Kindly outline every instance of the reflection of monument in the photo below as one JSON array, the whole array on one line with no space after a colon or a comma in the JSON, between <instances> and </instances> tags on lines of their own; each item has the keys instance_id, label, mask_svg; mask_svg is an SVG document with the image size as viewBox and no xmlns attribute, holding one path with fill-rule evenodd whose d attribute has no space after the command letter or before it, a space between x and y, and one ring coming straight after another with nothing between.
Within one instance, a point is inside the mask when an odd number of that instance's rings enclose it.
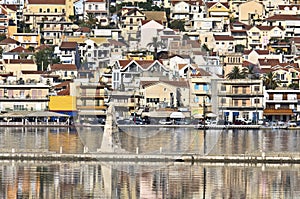
<instances>
[{"instance_id":1,"label":"reflection of monument","mask_svg":"<svg viewBox=\"0 0 300 199\"><path fill-rule=\"evenodd\" d=\"M107 110L106 121L104 128L104 132L100 151L103 152L115 152L118 148L120 151L120 144L118 134L118 129L116 121L116 116L114 106L113 104L110 104Z\"/></svg>"}]
</instances>

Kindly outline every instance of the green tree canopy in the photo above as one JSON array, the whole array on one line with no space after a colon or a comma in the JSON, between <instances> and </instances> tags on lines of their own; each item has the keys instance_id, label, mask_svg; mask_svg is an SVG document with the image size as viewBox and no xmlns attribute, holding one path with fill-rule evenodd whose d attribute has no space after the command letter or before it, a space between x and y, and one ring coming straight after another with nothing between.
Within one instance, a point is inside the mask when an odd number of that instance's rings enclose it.
<instances>
[{"instance_id":1,"label":"green tree canopy","mask_svg":"<svg viewBox=\"0 0 300 199\"><path fill-rule=\"evenodd\" d=\"M169 27L172 29L179 29L181 31L185 31L184 25L184 21L180 20L174 20L170 23Z\"/></svg>"},{"instance_id":2,"label":"green tree canopy","mask_svg":"<svg viewBox=\"0 0 300 199\"><path fill-rule=\"evenodd\" d=\"M227 79L244 79L245 77L245 73L243 71L242 72L238 66L234 66L234 67L231 72L229 72L226 76Z\"/></svg>"},{"instance_id":3,"label":"green tree canopy","mask_svg":"<svg viewBox=\"0 0 300 199\"><path fill-rule=\"evenodd\" d=\"M267 90L270 89L274 89L279 86L279 84L282 82L277 78L277 74L273 72L268 72L270 73L265 74L263 78L263 84L266 88Z\"/></svg>"},{"instance_id":4,"label":"green tree canopy","mask_svg":"<svg viewBox=\"0 0 300 199\"><path fill-rule=\"evenodd\" d=\"M38 68L39 71L46 71L48 66L51 64L59 63L60 59L54 56L53 55L54 49L53 47L49 47L38 51L34 54Z\"/></svg>"}]
</instances>

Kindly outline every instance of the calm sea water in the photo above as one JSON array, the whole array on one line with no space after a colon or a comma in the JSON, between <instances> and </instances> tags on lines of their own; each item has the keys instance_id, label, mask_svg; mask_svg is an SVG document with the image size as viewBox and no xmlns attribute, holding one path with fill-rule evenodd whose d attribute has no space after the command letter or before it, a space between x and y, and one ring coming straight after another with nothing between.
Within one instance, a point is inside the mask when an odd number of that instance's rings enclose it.
<instances>
[{"instance_id":1,"label":"calm sea water","mask_svg":"<svg viewBox=\"0 0 300 199\"><path fill-rule=\"evenodd\" d=\"M2 160L0 164L0 198L147 198L299 198L300 194L300 165L262 165L228 164L173 163L137 162L132 163L124 162L56 162L6 161ZM189 153L212 154L242 154L262 152L279 152L290 153L299 152L300 131L272 130L244 130L234 131L230 130L206 131L189 128L123 128L116 138L121 152L130 153L141 153L145 154L166 153L184 154ZM80 153L87 149L92 153L100 150L104 131L100 128L80 128L76 129L62 128L0 128L0 152L19 151L49 152Z\"/></svg>"}]
</instances>

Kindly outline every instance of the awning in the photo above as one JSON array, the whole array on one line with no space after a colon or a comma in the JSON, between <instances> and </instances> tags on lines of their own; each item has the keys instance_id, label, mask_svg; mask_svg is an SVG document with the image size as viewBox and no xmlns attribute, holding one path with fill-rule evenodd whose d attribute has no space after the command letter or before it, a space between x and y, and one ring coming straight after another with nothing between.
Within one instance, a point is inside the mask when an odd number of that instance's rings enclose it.
<instances>
[{"instance_id":1,"label":"awning","mask_svg":"<svg viewBox=\"0 0 300 199\"><path fill-rule=\"evenodd\" d=\"M293 115L293 110L291 109L265 109L263 113L265 115Z\"/></svg>"},{"instance_id":2,"label":"awning","mask_svg":"<svg viewBox=\"0 0 300 199\"><path fill-rule=\"evenodd\" d=\"M173 112L170 114L170 118L175 119L181 119L185 118L185 115L181 112Z\"/></svg>"}]
</instances>

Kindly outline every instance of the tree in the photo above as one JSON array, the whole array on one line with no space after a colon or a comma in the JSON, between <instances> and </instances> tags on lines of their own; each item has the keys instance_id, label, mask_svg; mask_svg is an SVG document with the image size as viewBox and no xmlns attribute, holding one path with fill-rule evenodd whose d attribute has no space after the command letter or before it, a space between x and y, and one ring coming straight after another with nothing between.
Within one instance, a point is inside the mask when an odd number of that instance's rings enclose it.
<instances>
[{"instance_id":1,"label":"tree","mask_svg":"<svg viewBox=\"0 0 300 199\"><path fill-rule=\"evenodd\" d=\"M244 52L245 46L241 44L237 44L235 47L235 52L238 53L238 52L243 53Z\"/></svg>"},{"instance_id":2,"label":"tree","mask_svg":"<svg viewBox=\"0 0 300 199\"><path fill-rule=\"evenodd\" d=\"M147 47L153 47L154 49L154 59L156 60L158 59L157 54L158 48L160 47L164 48L165 47L164 42L163 44L160 40L159 42L157 37L153 37L152 40L153 41L149 43L148 42Z\"/></svg>"},{"instance_id":3,"label":"tree","mask_svg":"<svg viewBox=\"0 0 300 199\"><path fill-rule=\"evenodd\" d=\"M170 23L169 27L172 29L179 29L181 31L185 31L184 25L184 21L180 20L174 20Z\"/></svg>"},{"instance_id":4,"label":"tree","mask_svg":"<svg viewBox=\"0 0 300 199\"><path fill-rule=\"evenodd\" d=\"M272 72L268 72L270 73L265 74L263 78L263 84L266 88L267 90L270 89L274 89L279 86L280 82L281 83L279 79L277 79L276 74L277 73Z\"/></svg>"},{"instance_id":5,"label":"tree","mask_svg":"<svg viewBox=\"0 0 300 199\"><path fill-rule=\"evenodd\" d=\"M50 47L48 48L47 48L40 50L34 54L38 68L39 71L43 71L47 70L48 65L51 64L59 63L60 59L54 56L53 55L54 49Z\"/></svg>"},{"instance_id":6,"label":"tree","mask_svg":"<svg viewBox=\"0 0 300 199\"><path fill-rule=\"evenodd\" d=\"M242 72L244 76L245 77L251 79L258 79L259 77L259 75L257 73L257 69L255 65L251 65L248 67L244 67L242 71Z\"/></svg>"},{"instance_id":7,"label":"tree","mask_svg":"<svg viewBox=\"0 0 300 199\"><path fill-rule=\"evenodd\" d=\"M229 72L226 76L226 78L231 79L244 79L245 77L244 73L240 70L238 66L234 66L234 67L231 72Z\"/></svg>"},{"instance_id":8,"label":"tree","mask_svg":"<svg viewBox=\"0 0 300 199\"><path fill-rule=\"evenodd\" d=\"M299 90L299 84L295 83L292 83L288 85L288 87L295 90Z\"/></svg>"}]
</instances>

